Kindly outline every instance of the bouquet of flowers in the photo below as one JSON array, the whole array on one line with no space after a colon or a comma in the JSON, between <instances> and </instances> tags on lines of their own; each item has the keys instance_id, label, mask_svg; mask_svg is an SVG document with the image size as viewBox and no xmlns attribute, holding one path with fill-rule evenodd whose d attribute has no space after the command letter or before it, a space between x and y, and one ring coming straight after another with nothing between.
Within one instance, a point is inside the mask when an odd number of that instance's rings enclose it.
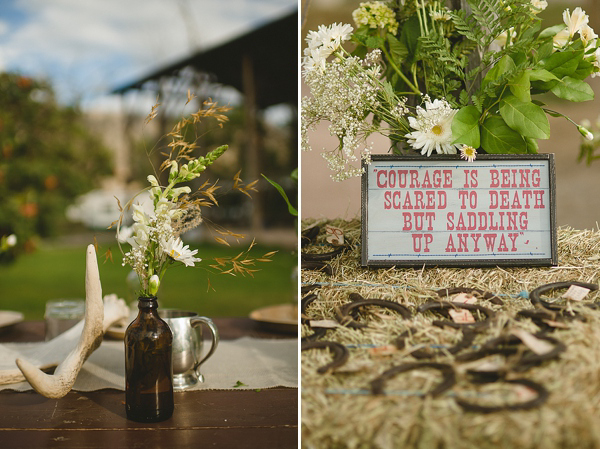
<instances>
[{"instance_id":1,"label":"bouquet of flowers","mask_svg":"<svg viewBox=\"0 0 600 449\"><path fill-rule=\"evenodd\" d=\"M340 143L337 149L322 153L333 173L332 178L337 181L362 174L361 161L369 161L372 148L365 140L371 133L380 133L389 137L395 152L403 154L418 151L423 155L460 153L464 159L474 160L478 151L488 153L538 153L537 139L548 139L551 133L547 115L563 117L577 126L582 135L589 138L588 130L560 113L550 109L534 96L550 92L561 99L577 102L592 100L594 93L584 79L600 74L600 51L598 37L588 24L589 18L580 7L563 12L563 23L543 29L538 13L548 6L545 0L467 0L469 9L450 9L440 0L394 0L362 3L353 13L356 29L348 24L333 24L308 33L303 62L303 76L313 95L302 99L302 149L310 150L308 134L320 121L328 121L330 133L338 137Z\"/></svg>"},{"instance_id":2,"label":"bouquet of flowers","mask_svg":"<svg viewBox=\"0 0 600 449\"><path fill-rule=\"evenodd\" d=\"M155 296L167 269L172 263L180 263L186 266L194 266L203 259L196 257L198 250L191 250L188 245L184 245L181 235L202 223L201 207L209 207L218 204L214 194L219 186L205 181L194 193L189 185L181 185L197 178L227 150L228 146L224 145L210 151L204 156L195 157L191 154L198 148L197 139L193 142L189 142L184 139L184 128L199 123L203 118L210 117L216 118L220 125L228 119L224 114L230 108L220 107L210 100L205 102L199 111L179 121L167 136L171 138L169 155L160 168L160 172L169 169L168 182L167 186L161 186L155 175L149 175L147 179L150 185L142 191L149 191L153 202L153 208L150 213L146 212L141 204L134 204L135 198L128 202L125 207L121 207L121 217L112 225L117 225L117 237L119 245L127 243L131 248L123 254L123 266L130 265L137 275L141 288L140 296ZM268 262L275 252L270 252L257 259L252 259L246 256L253 246L253 242L247 250L232 258L218 258L211 267L229 274L252 274L255 261ZM233 188L248 196L250 191L256 191L255 181L245 185L237 172L235 176ZM215 238L218 243L229 244L223 237L230 236L237 238L244 236L221 229L216 229L220 236ZM125 211L133 207L133 218L134 224L130 227L122 226ZM147 121L156 117L156 105L148 117ZM193 99L188 93L188 103Z\"/></svg>"}]
</instances>

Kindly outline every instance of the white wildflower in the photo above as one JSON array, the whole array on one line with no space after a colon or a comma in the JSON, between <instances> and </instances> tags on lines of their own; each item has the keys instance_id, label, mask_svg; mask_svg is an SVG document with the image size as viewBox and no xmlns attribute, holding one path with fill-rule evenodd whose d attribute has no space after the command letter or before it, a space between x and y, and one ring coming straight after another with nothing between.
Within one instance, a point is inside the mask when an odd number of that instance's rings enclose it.
<instances>
[{"instance_id":1,"label":"white wildflower","mask_svg":"<svg viewBox=\"0 0 600 449\"><path fill-rule=\"evenodd\" d=\"M149 294L153 296L157 294L160 285L160 281L159 276L155 274L150 277L149 282L148 288Z\"/></svg>"},{"instance_id":2,"label":"white wildflower","mask_svg":"<svg viewBox=\"0 0 600 449\"><path fill-rule=\"evenodd\" d=\"M538 13L546 9L548 5L547 1L545 0L531 0L531 5L534 9L533 11L534 13Z\"/></svg>"},{"instance_id":3,"label":"white wildflower","mask_svg":"<svg viewBox=\"0 0 600 449\"><path fill-rule=\"evenodd\" d=\"M441 21L445 22L449 21L453 18L452 17L447 9L443 9L439 11L433 11L431 14L431 18L435 21Z\"/></svg>"},{"instance_id":4,"label":"white wildflower","mask_svg":"<svg viewBox=\"0 0 600 449\"><path fill-rule=\"evenodd\" d=\"M133 228L129 226L121 226L117 231L117 239L119 243L124 243L128 241L133 235Z\"/></svg>"},{"instance_id":5,"label":"white wildflower","mask_svg":"<svg viewBox=\"0 0 600 449\"><path fill-rule=\"evenodd\" d=\"M476 159L477 153L476 149L475 148L470 146L464 145L460 150L460 154L461 158L470 162L472 162Z\"/></svg>"},{"instance_id":6,"label":"white wildflower","mask_svg":"<svg viewBox=\"0 0 600 449\"><path fill-rule=\"evenodd\" d=\"M346 41L350 39L353 29L351 25L339 23L341 24L334 23L328 27L321 25L317 31L309 31L306 38L307 46L304 50L303 67L304 71L307 72L317 69L324 70L327 59L330 56Z\"/></svg>"},{"instance_id":7,"label":"white wildflower","mask_svg":"<svg viewBox=\"0 0 600 449\"><path fill-rule=\"evenodd\" d=\"M427 97L425 100L425 109L419 106L417 108L417 117L408 117L409 125L416 131L406 134L408 142L414 149L421 150L422 155L430 156L435 148L437 154L456 154L457 150L458 144L452 144L453 137L452 136L451 124L457 110L451 108L449 104L444 100L435 99L432 103Z\"/></svg>"},{"instance_id":8,"label":"white wildflower","mask_svg":"<svg viewBox=\"0 0 600 449\"><path fill-rule=\"evenodd\" d=\"M506 30L501 33L494 39L490 45L489 50L492 51L499 51L503 49L507 44L511 45L517 35L513 27ZM510 41L508 40L510 35Z\"/></svg>"},{"instance_id":9,"label":"white wildflower","mask_svg":"<svg viewBox=\"0 0 600 449\"><path fill-rule=\"evenodd\" d=\"M591 141L594 139L594 135L584 126L580 125L576 128L578 128L578 130L583 137L589 141Z\"/></svg>"},{"instance_id":10,"label":"white wildflower","mask_svg":"<svg viewBox=\"0 0 600 449\"><path fill-rule=\"evenodd\" d=\"M330 134L337 137L341 144L339 149L323 155L328 162L330 168L335 174L333 179L340 180L359 175L363 172L358 163L364 157L365 137L375 130L364 118L379 107L378 95L380 86L381 66L375 65L365 69L362 60L356 57L349 57L345 59L326 63L325 70L313 70L305 73L305 82L311 88L312 97L302 98L301 145L303 150L310 150L308 132L315 127L317 123L324 120L328 121Z\"/></svg>"},{"instance_id":11,"label":"white wildflower","mask_svg":"<svg viewBox=\"0 0 600 449\"><path fill-rule=\"evenodd\" d=\"M199 250L190 250L188 245L183 246L183 241L177 237L172 237L167 240L161 240L160 243L161 248L165 254L172 259L183 263L187 266L194 266L194 262L200 262L202 259L194 257Z\"/></svg>"},{"instance_id":12,"label":"white wildflower","mask_svg":"<svg viewBox=\"0 0 600 449\"><path fill-rule=\"evenodd\" d=\"M10 234L10 235L6 237L6 245L9 247L14 247L17 243L17 236L14 234Z\"/></svg>"},{"instance_id":13,"label":"white wildflower","mask_svg":"<svg viewBox=\"0 0 600 449\"><path fill-rule=\"evenodd\" d=\"M588 45L588 44L592 43L594 40L598 38L598 36L594 31L589 25L585 24L581 28L579 32L580 33L580 37L582 42L587 49Z\"/></svg>"},{"instance_id":14,"label":"white wildflower","mask_svg":"<svg viewBox=\"0 0 600 449\"><path fill-rule=\"evenodd\" d=\"M352 12L352 16L357 26L366 25L372 28L379 28L384 29L395 35L397 32L399 24L396 19L394 11L383 2L378 1L360 3L359 8Z\"/></svg>"},{"instance_id":15,"label":"white wildflower","mask_svg":"<svg viewBox=\"0 0 600 449\"><path fill-rule=\"evenodd\" d=\"M576 7L572 14L568 8L563 12L563 20L569 32L571 39L576 33L580 31L582 27L588 23L589 18L585 12L581 7Z\"/></svg>"},{"instance_id":16,"label":"white wildflower","mask_svg":"<svg viewBox=\"0 0 600 449\"><path fill-rule=\"evenodd\" d=\"M595 72L591 74L592 79L593 78L597 76L600 76L600 47L599 47L595 50L594 55L595 60L591 63L597 68Z\"/></svg>"},{"instance_id":17,"label":"white wildflower","mask_svg":"<svg viewBox=\"0 0 600 449\"><path fill-rule=\"evenodd\" d=\"M566 46L569 42L571 37L567 28L565 28L554 35L553 40L553 46L556 48L562 48Z\"/></svg>"}]
</instances>

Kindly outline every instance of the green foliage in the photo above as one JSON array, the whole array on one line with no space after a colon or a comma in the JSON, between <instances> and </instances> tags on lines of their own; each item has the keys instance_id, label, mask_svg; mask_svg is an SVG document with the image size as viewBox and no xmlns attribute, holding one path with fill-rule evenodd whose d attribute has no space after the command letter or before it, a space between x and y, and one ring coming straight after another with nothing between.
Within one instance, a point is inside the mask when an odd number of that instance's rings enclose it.
<instances>
[{"instance_id":1,"label":"green foliage","mask_svg":"<svg viewBox=\"0 0 600 449\"><path fill-rule=\"evenodd\" d=\"M480 145L480 137L479 122L480 114L476 107L472 105L469 105L459 110L455 116L452 125L452 133L455 138L454 143L461 143L478 149Z\"/></svg>"},{"instance_id":2,"label":"green foliage","mask_svg":"<svg viewBox=\"0 0 600 449\"><path fill-rule=\"evenodd\" d=\"M524 139L518 132L514 130L499 116L491 115L486 118L481 127L481 143L483 148L489 153L499 154L506 153L527 153L527 145Z\"/></svg>"},{"instance_id":3,"label":"green foliage","mask_svg":"<svg viewBox=\"0 0 600 449\"><path fill-rule=\"evenodd\" d=\"M575 102L580 102L592 100L594 97L594 93L591 87L585 82L581 80L565 76L555 87L551 89L551 92L558 97L567 100Z\"/></svg>"},{"instance_id":4,"label":"green foliage","mask_svg":"<svg viewBox=\"0 0 600 449\"><path fill-rule=\"evenodd\" d=\"M65 222L65 209L75 197L94 188L101 176L110 173L110 157L97 138L88 131L79 112L75 108L57 105L51 87L45 83L15 74L3 73L0 77L0 122L0 235L17 234L19 244L8 253L4 253L1 260L12 260L17 253L33 246L33 239L37 236L47 237L54 234Z\"/></svg>"},{"instance_id":5,"label":"green foliage","mask_svg":"<svg viewBox=\"0 0 600 449\"><path fill-rule=\"evenodd\" d=\"M537 139L548 139L550 136L550 127L548 119L541 107L527 101L522 101L514 96L505 96L500 103L500 114L508 126L522 135L522 136Z\"/></svg>"}]
</instances>

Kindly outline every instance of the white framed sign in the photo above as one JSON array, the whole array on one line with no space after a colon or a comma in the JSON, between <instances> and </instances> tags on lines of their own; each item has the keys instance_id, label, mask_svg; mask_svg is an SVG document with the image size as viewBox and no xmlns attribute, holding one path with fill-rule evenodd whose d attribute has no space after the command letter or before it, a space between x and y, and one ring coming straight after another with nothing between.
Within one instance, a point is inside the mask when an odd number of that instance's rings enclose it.
<instances>
[{"instance_id":1,"label":"white framed sign","mask_svg":"<svg viewBox=\"0 0 600 449\"><path fill-rule=\"evenodd\" d=\"M468 162L455 155L411 156L373 155L362 176L362 266L403 266L408 267L437 266L549 266L558 264L557 253L555 215L555 171L553 154L527 155L478 155L476 161Z\"/></svg>"}]
</instances>

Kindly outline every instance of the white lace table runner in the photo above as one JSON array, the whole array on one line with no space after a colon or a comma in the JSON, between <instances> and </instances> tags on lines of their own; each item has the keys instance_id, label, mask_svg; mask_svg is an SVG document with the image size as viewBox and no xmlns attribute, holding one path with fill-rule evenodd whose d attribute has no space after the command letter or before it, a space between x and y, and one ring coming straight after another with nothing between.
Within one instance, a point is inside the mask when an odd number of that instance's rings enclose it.
<instances>
[{"instance_id":1,"label":"white lace table runner","mask_svg":"<svg viewBox=\"0 0 600 449\"><path fill-rule=\"evenodd\" d=\"M258 389L278 386L298 387L298 339L275 340L259 339L245 337L240 339L220 342L216 351L200 368L206 381L187 390L220 389ZM87 360L78 375L73 391L91 391L108 388L123 390L125 386L124 371L124 345L122 341L105 341ZM0 343L0 370L12 370L17 369L15 362L16 357L27 358L40 352L35 350L43 343ZM26 381L12 384L0 385L0 390L9 389L19 391L32 390L31 386Z\"/></svg>"}]
</instances>

